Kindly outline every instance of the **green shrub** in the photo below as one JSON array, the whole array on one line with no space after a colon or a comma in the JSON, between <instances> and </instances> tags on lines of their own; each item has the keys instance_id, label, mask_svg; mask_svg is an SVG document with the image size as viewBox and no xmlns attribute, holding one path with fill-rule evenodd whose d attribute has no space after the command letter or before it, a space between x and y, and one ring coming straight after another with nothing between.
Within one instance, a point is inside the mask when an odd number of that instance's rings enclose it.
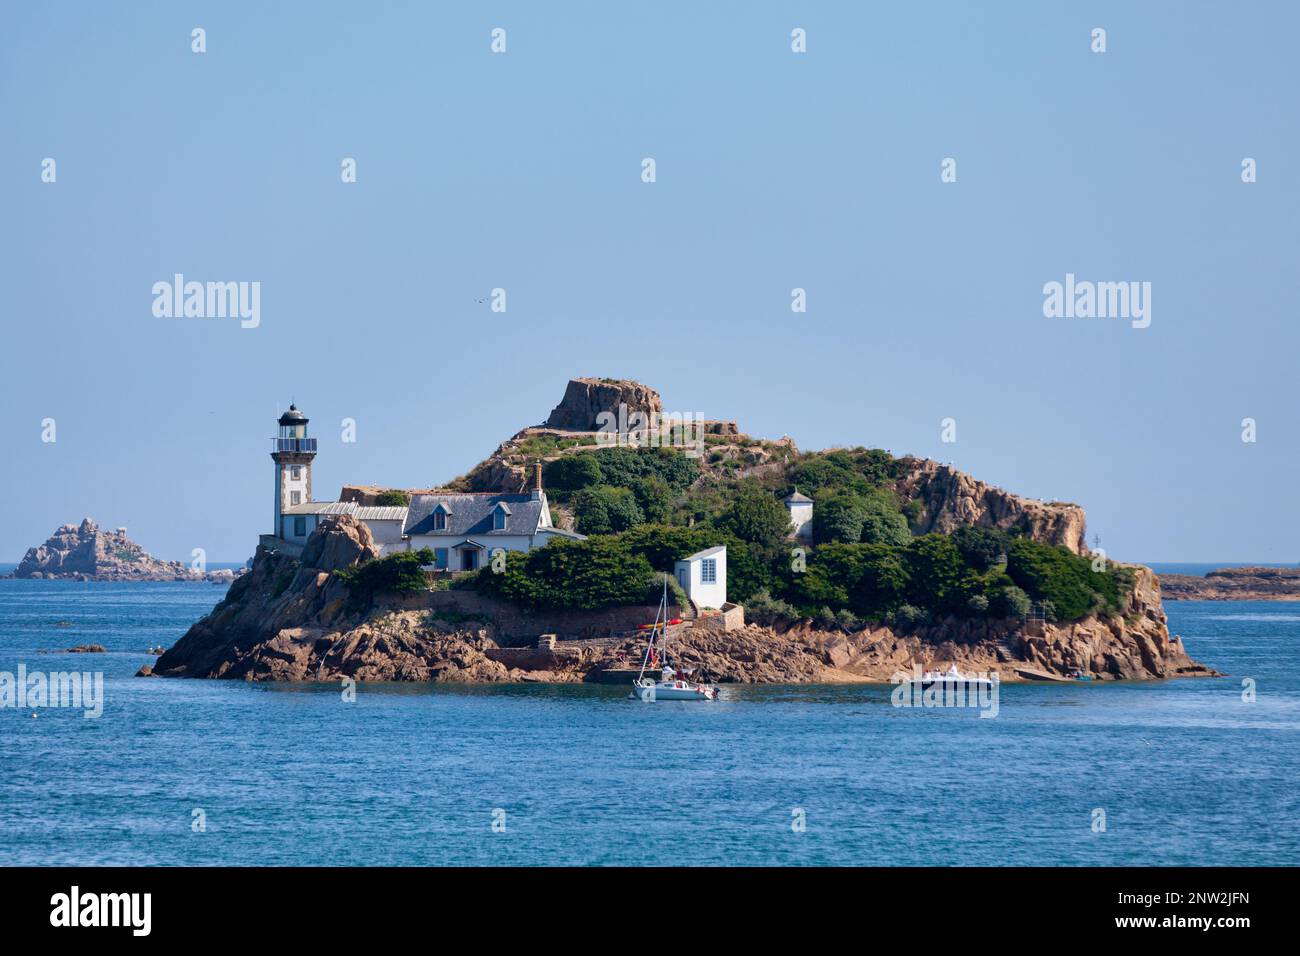
<instances>
[{"instance_id":1,"label":"green shrub","mask_svg":"<svg viewBox=\"0 0 1300 956\"><path fill-rule=\"evenodd\" d=\"M1003 560L1012 539L1010 535L1001 530L963 526L952 533L952 539L966 561L976 570L981 573L989 571Z\"/></svg>"},{"instance_id":2,"label":"green shrub","mask_svg":"<svg viewBox=\"0 0 1300 956\"><path fill-rule=\"evenodd\" d=\"M990 610L994 617L1023 620L1027 617L1031 606L1031 601L1027 593L1020 588L1010 584L995 591L990 602Z\"/></svg>"},{"instance_id":3,"label":"green shrub","mask_svg":"<svg viewBox=\"0 0 1300 956\"><path fill-rule=\"evenodd\" d=\"M1007 575L1036 601L1051 603L1056 614L1063 620L1073 620L1094 612L1099 607L1117 611L1121 606L1120 588L1114 572L1093 572L1089 557L1074 554L1065 548L1023 538L1012 541L1008 547Z\"/></svg>"},{"instance_id":4,"label":"green shrub","mask_svg":"<svg viewBox=\"0 0 1300 956\"><path fill-rule=\"evenodd\" d=\"M766 489L758 485L746 482L733 495L730 503L717 520L718 527L729 531L741 540L769 547L777 546L786 539L791 526L789 513L784 504Z\"/></svg>"},{"instance_id":5,"label":"green shrub","mask_svg":"<svg viewBox=\"0 0 1300 956\"><path fill-rule=\"evenodd\" d=\"M375 502L377 506L405 507L409 505L409 495L404 491L396 489L390 489L379 493L376 497Z\"/></svg>"},{"instance_id":6,"label":"green shrub","mask_svg":"<svg viewBox=\"0 0 1300 956\"><path fill-rule=\"evenodd\" d=\"M897 608L893 615L893 625L902 630L909 630L917 626L928 623L930 619L929 613L925 610L910 604L903 604Z\"/></svg>"},{"instance_id":7,"label":"green shrub","mask_svg":"<svg viewBox=\"0 0 1300 956\"><path fill-rule=\"evenodd\" d=\"M763 626L786 625L795 623L801 619L801 615L793 606L779 599L774 599L766 589L762 589L752 595L745 605L746 620Z\"/></svg>"},{"instance_id":8,"label":"green shrub","mask_svg":"<svg viewBox=\"0 0 1300 956\"><path fill-rule=\"evenodd\" d=\"M939 614L964 612L970 597L979 589L980 583L974 571L964 561L959 550L949 537L938 534L930 534L913 540L903 551L903 562L907 572L908 581L906 594L909 603Z\"/></svg>"},{"instance_id":9,"label":"green shrub","mask_svg":"<svg viewBox=\"0 0 1300 956\"><path fill-rule=\"evenodd\" d=\"M654 475L664 480L670 487L679 492L689 485L700 475L699 459L688 456L680 450L669 447L648 448L615 447L580 453L574 457L593 456L599 464L603 475L603 483L620 487L631 487L633 479Z\"/></svg>"},{"instance_id":10,"label":"green shrub","mask_svg":"<svg viewBox=\"0 0 1300 956\"><path fill-rule=\"evenodd\" d=\"M595 455L587 453L580 453L564 456L548 463L544 469L544 482L547 489L559 492L562 497L589 487L601 484L604 480L603 472Z\"/></svg>"},{"instance_id":11,"label":"green shrub","mask_svg":"<svg viewBox=\"0 0 1300 956\"><path fill-rule=\"evenodd\" d=\"M587 610L643 603L653 583L653 571L643 556L633 553L616 537L598 536L585 540L557 539L540 548L525 552L507 552L505 571L496 573L485 567L474 575L473 586L482 591L498 595L513 602L541 608L574 608Z\"/></svg>"},{"instance_id":12,"label":"green shrub","mask_svg":"<svg viewBox=\"0 0 1300 956\"><path fill-rule=\"evenodd\" d=\"M576 531L586 535L606 535L624 531L644 522L644 516L632 491L628 488L598 485L579 491L573 498Z\"/></svg>"},{"instance_id":13,"label":"green shrub","mask_svg":"<svg viewBox=\"0 0 1300 956\"><path fill-rule=\"evenodd\" d=\"M893 494L886 491L872 490L864 494L835 494L818 498L814 510L814 538L819 543L838 541L851 543L860 542L872 544L903 545L912 540L908 520L899 510Z\"/></svg>"},{"instance_id":14,"label":"green shrub","mask_svg":"<svg viewBox=\"0 0 1300 956\"><path fill-rule=\"evenodd\" d=\"M664 479L655 474L634 479L630 487L645 522L654 523L667 523L671 517L676 500L676 494Z\"/></svg>"},{"instance_id":15,"label":"green shrub","mask_svg":"<svg viewBox=\"0 0 1300 956\"><path fill-rule=\"evenodd\" d=\"M331 573L348 585L352 606L369 606L377 595L384 593L411 593L425 590L427 585L422 565L432 565L436 559L431 548L423 548L413 552L397 552L382 558L366 562L347 569L337 570Z\"/></svg>"}]
</instances>

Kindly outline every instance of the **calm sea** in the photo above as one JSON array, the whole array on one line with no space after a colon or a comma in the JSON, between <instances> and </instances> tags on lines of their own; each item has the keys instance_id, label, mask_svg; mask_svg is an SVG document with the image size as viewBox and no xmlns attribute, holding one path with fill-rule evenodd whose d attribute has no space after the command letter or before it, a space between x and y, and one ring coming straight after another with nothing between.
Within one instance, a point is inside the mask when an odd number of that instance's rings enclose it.
<instances>
[{"instance_id":1,"label":"calm sea","mask_svg":"<svg viewBox=\"0 0 1300 956\"><path fill-rule=\"evenodd\" d=\"M727 687L719 704L633 703L616 688L593 686L443 687L363 684L356 703L342 703L338 687L133 678L151 643L170 644L220 597L222 588L205 584L117 584L2 580L0 584L0 670L103 669L106 701L103 717L88 721L77 711L0 709L0 834L7 863L18 864L1298 864L1300 854L1300 681L1292 655L1300 642L1300 607L1265 603L1170 603L1170 621L1195 657L1233 675L1227 678L1159 683L1004 687L996 719L980 719L974 711L896 709L882 687ZM89 641L107 646L106 655L41 654ZM1242 702L1242 678L1256 680L1257 700ZM199 810L207 829L194 832Z\"/></svg>"}]
</instances>

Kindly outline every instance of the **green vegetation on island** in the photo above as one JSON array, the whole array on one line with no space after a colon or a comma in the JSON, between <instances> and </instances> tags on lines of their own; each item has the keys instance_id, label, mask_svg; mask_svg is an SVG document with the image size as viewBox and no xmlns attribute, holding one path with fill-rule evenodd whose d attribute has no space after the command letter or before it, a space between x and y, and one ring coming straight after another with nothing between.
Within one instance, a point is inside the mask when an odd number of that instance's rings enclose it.
<instances>
[{"instance_id":1,"label":"green vegetation on island","mask_svg":"<svg viewBox=\"0 0 1300 956\"><path fill-rule=\"evenodd\" d=\"M875 621L909 627L945 616L1023 618L1035 608L1047 619L1071 620L1090 614L1123 614L1133 585L1130 571L1113 565L1095 572L1090 558L1023 536L1018 529L960 528L952 534L912 534L923 505L917 500L900 501L894 485L905 470L901 462L882 450L861 448L808 453L748 477L702 469L699 460L673 448L614 448L575 450L547 464L544 481L552 498L572 511L576 527L588 540L558 540L539 550L507 553L504 572L487 567L456 582L530 607L591 609L642 602L653 588L657 573L672 572L675 560L720 543L728 548L728 592L759 624L813 617L820 625L853 628ZM789 515L781 499L796 489L814 499L814 547L799 548L788 538Z\"/></svg>"}]
</instances>

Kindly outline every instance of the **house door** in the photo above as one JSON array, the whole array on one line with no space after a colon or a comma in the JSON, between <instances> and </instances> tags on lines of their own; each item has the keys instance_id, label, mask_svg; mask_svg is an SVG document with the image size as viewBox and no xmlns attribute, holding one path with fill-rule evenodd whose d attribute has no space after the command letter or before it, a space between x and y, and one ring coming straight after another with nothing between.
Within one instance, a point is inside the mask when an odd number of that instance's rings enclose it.
<instances>
[{"instance_id":1,"label":"house door","mask_svg":"<svg viewBox=\"0 0 1300 956\"><path fill-rule=\"evenodd\" d=\"M471 571L477 569L477 551L473 549L468 548L461 550L462 564L462 570L467 571Z\"/></svg>"}]
</instances>

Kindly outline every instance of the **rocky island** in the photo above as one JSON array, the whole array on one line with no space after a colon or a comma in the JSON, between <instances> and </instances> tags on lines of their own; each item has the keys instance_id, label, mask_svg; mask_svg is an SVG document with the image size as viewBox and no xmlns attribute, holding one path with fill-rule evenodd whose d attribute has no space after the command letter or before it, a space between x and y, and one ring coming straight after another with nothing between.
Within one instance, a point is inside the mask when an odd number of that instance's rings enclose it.
<instances>
[{"instance_id":1,"label":"rocky island","mask_svg":"<svg viewBox=\"0 0 1300 956\"><path fill-rule=\"evenodd\" d=\"M142 547L127 537L125 528L119 528L111 532L102 530L88 516L78 525L66 524L58 528L42 545L29 549L13 573L14 578L65 579L88 581L208 581L227 584L237 576L230 568L199 572L180 562L159 560L145 552Z\"/></svg>"},{"instance_id":2,"label":"rocky island","mask_svg":"<svg viewBox=\"0 0 1300 956\"><path fill-rule=\"evenodd\" d=\"M955 664L963 671L997 671L1002 680L1064 679L1077 673L1101 680L1140 680L1215 674L1189 657L1179 637L1169 635L1156 576L1146 567L1118 564L1086 554L1084 512L1078 505L1023 499L936 462L861 448L802 453L790 439L754 440L729 421L700 422L701 448L606 445L597 427L601 412L662 411L658 394L641 383L575 378L545 424L523 429L472 470L439 489L402 491L362 485L346 486L340 498L353 511L323 516L302 546L265 536L249 573L236 580L222 601L141 675L304 681L321 680L627 682L638 665L660 590L670 584L678 620L666 634L676 660L711 681L803 683L888 681L900 671ZM408 517L404 547L377 540L364 516L389 521L393 501L412 500L431 490L464 507L455 495L518 494L536 481L533 499L543 501L543 474L557 533L543 546L505 553L491 565L453 573L429 548L415 550L410 539L424 527ZM688 596L671 572L693 551L725 546L730 602L710 608ZM798 525L795 508L808 508L808 522Z\"/></svg>"},{"instance_id":3,"label":"rocky island","mask_svg":"<svg viewBox=\"0 0 1300 956\"><path fill-rule=\"evenodd\" d=\"M1213 570L1204 576L1173 574L1160 574L1160 583L1163 595L1167 600L1256 601L1262 600L1293 601L1300 600L1300 568L1245 567Z\"/></svg>"}]
</instances>

